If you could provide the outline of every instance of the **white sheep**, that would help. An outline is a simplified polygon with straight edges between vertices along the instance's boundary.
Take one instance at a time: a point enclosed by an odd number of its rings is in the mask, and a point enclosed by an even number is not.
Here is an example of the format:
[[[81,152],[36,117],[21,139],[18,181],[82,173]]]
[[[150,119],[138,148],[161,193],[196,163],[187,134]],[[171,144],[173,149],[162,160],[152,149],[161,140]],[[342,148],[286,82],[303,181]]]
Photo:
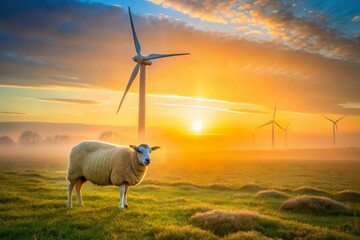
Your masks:
[[[72,208],[72,193],[74,186],[76,189],[76,195],[79,206],[84,206],[81,195],[81,189],[84,183],[88,181],[98,185],[115,185],[120,187],[120,201],[119,208],[127,208],[127,194],[129,187],[139,184],[143,179],[147,171],[147,167],[150,163],[150,155],[151,151],[158,149],[158,146],[150,147],[144,143],[137,146],[132,145],[128,146],[121,146],[103,142],[95,141],[84,141],[73,147],[70,155],[67,178],[70,183],[68,186],[68,196],[67,207]]]

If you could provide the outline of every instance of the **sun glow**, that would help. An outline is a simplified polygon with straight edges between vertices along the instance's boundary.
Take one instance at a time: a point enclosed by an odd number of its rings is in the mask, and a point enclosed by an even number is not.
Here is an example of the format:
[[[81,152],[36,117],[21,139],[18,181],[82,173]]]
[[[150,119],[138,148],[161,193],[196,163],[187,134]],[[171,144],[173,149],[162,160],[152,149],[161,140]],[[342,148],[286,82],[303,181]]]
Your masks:
[[[203,126],[202,122],[199,120],[197,120],[192,123],[192,128],[194,132],[198,133],[202,130]]]

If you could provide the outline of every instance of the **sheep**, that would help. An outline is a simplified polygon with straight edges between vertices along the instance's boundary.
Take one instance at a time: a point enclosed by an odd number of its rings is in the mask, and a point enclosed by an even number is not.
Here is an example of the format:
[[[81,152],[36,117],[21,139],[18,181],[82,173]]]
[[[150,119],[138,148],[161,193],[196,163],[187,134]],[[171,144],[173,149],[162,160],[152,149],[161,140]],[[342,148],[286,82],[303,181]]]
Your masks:
[[[69,181],[68,190],[68,196],[67,207],[72,208],[72,193],[75,186],[77,200],[79,206],[84,206],[81,195],[81,190],[85,182],[89,181],[97,185],[114,185],[119,186],[120,194],[120,199],[119,208],[127,208],[127,193],[130,186],[134,186],[140,183],[143,179],[146,173],[148,165],[150,164],[150,152],[160,148],[159,146],[150,147],[144,143],[137,146],[132,145],[128,146],[121,146],[99,141],[83,141],[72,148],[69,161],[67,179]]]

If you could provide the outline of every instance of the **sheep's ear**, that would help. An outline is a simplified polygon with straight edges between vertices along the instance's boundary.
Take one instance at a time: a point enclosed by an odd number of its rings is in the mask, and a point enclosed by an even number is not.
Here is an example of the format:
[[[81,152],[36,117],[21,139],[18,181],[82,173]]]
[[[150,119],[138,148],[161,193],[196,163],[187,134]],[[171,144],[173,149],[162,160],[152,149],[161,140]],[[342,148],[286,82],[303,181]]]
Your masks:
[[[159,146],[155,146],[151,147],[151,150],[154,151],[160,148]]]
[[[135,151],[137,151],[137,146],[133,145],[129,145],[130,147],[131,148]]]

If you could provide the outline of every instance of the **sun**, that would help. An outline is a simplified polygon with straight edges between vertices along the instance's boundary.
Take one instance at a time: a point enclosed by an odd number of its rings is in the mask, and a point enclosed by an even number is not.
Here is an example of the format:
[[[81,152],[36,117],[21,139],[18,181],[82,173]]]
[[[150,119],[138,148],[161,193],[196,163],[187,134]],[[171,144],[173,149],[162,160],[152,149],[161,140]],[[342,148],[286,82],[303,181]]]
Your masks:
[[[202,130],[203,126],[202,122],[200,120],[196,120],[192,123],[192,127],[193,131],[198,133],[199,132]]]

